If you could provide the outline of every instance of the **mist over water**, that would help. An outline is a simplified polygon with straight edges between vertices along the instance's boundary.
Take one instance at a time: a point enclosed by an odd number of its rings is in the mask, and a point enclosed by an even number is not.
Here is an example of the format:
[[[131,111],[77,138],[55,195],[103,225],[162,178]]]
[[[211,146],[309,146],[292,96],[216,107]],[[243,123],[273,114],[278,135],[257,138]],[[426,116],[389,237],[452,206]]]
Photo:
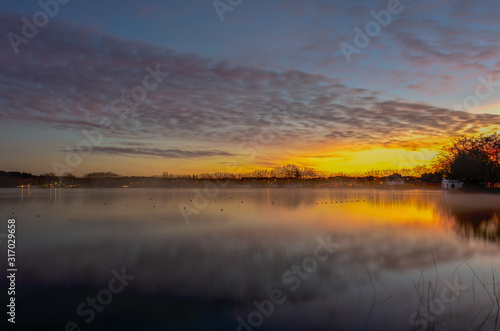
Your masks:
[[[190,189],[0,189],[0,211],[3,219],[16,218],[19,298],[27,303],[19,318],[26,323],[50,323],[63,329],[67,321],[76,321],[84,331],[104,327],[135,329],[133,318],[141,319],[141,330],[183,329],[237,330],[239,317],[248,322],[248,315],[257,309],[254,303],[269,300],[271,291],[279,289],[286,297],[255,330],[406,330],[432,328],[437,329],[495,328],[498,265],[500,261],[500,195],[454,193],[436,190],[317,189],[223,189],[186,222],[182,215],[182,205],[192,205],[197,193]],[[79,303],[105,287],[111,276],[110,271],[123,269],[136,278],[89,325],[74,311]],[[444,287],[455,280],[462,285],[454,302],[439,305]],[[320,242],[329,240],[337,245],[324,261],[310,262]],[[44,292],[51,305],[41,311],[28,303]],[[285,273],[293,270],[293,265],[311,269],[303,277]],[[429,315],[429,304],[437,300],[429,317],[422,313],[412,317],[413,313],[426,310]]]

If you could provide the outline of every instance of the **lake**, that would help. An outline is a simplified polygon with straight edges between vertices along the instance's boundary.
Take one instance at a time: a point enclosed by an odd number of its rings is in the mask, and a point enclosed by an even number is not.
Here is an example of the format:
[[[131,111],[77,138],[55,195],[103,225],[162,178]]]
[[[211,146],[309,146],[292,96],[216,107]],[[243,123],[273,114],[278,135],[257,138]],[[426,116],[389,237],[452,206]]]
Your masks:
[[[0,189],[0,212],[3,221],[0,233],[7,233],[7,219],[16,219],[16,324],[24,329],[81,330],[434,330],[496,329],[498,316],[500,245],[500,195],[477,194],[418,189],[336,189],[232,188],[212,190],[207,200],[203,190],[183,189],[18,189]],[[0,236],[1,260],[7,262],[7,239]],[[8,283],[2,276],[2,287]]]

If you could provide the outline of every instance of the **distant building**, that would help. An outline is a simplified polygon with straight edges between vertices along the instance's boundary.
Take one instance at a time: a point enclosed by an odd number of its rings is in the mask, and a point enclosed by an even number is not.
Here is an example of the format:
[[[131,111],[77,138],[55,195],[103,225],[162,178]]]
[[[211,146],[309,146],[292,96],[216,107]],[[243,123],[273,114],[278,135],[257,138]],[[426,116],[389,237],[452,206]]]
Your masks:
[[[445,190],[449,190],[460,189],[462,188],[464,183],[462,181],[456,180],[448,180],[444,179],[443,181],[442,179],[442,188]]]
[[[398,174],[395,174],[388,176],[385,183],[387,186],[391,186],[402,185],[405,183],[405,179],[400,175]]]

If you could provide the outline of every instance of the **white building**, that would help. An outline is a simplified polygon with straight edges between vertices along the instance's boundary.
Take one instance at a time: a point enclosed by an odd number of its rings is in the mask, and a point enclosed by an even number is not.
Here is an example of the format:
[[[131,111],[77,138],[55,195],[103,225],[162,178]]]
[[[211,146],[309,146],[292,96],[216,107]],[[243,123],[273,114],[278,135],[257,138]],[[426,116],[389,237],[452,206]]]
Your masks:
[[[393,180],[387,180],[385,184],[388,186],[395,186],[404,185],[405,182],[404,179],[400,178],[397,178]]]
[[[388,186],[395,186],[404,185],[405,181],[405,179],[400,175],[395,173],[395,174],[388,176],[385,183]]]
[[[444,179],[446,180],[442,180],[442,189],[447,190],[460,189],[462,188],[464,183],[462,181],[456,180],[448,180]]]

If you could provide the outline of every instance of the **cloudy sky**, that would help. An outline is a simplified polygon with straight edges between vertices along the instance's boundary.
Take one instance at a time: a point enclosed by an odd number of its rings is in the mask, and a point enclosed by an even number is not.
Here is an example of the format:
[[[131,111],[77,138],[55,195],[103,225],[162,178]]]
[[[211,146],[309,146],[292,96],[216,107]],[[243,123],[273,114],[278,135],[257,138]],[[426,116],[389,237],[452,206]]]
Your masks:
[[[238,169],[246,171],[292,163],[327,171],[361,171],[377,168],[399,168],[413,166],[431,159],[439,148],[457,136],[491,132],[500,129],[500,3],[496,1],[394,1],[204,0],[169,1],[97,0],[42,0],[43,7],[36,1],[1,2],[0,7],[0,123],[1,155],[0,170],[39,173],[63,169],[77,175],[92,171],[112,171],[125,175],[160,175],[164,170],[173,173],[198,173]]]

